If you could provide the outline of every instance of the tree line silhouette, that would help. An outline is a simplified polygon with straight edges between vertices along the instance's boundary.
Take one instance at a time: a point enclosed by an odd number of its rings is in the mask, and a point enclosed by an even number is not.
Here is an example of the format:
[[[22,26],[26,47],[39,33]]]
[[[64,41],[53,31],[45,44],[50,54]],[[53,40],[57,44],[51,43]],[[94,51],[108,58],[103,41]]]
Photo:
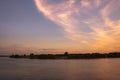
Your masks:
[[[28,55],[25,54],[23,55],[14,54],[9,56],[11,58],[23,58],[36,59],[90,59],[103,58],[120,58],[120,52],[116,52],[104,53],[100,54],[102,53],[89,53],[81,54],[83,53],[79,54],[70,54],[67,52],[63,53],[65,54],[37,54],[31,53]]]

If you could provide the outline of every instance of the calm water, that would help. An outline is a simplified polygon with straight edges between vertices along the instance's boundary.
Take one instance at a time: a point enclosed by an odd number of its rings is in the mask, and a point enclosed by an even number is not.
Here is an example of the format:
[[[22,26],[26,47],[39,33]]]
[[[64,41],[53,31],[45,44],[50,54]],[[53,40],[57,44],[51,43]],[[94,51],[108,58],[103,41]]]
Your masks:
[[[4,58],[0,58],[0,80],[120,80],[120,58],[118,59],[101,59],[81,60],[41,60],[33,59],[35,60],[29,59],[18,59]]]

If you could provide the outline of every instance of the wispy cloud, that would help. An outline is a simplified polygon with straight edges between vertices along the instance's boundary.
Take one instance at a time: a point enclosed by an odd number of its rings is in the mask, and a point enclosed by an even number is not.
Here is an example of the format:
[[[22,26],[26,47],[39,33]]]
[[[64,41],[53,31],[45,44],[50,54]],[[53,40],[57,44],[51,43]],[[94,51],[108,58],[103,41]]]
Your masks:
[[[87,48],[95,49],[96,51],[100,50],[107,51],[107,50],[112,51],[118,51],[120,47],[118,44],[120,43],[119,41],[120,39],[120,14],[119,8],[120,10],[120,1],[118,0],[59,0],[34,0],[37,8],[38,10],[39,11],[44,14],[45,17],[59,25],[64,29],[65,36],[71,39],[77,41],[81,41],[79,42],[83,43],[88,46]]]

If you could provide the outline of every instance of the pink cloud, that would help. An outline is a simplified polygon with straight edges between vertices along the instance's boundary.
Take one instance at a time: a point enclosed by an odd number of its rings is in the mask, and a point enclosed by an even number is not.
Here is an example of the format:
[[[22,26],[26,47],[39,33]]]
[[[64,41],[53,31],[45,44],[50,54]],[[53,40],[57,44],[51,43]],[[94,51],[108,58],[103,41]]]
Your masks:
[[[104,50],[105,52],[104,48],[109,48],[105,51],[109,50],[113,51],[111,50],[117,51],[120,46],[118,44],[120,39],[119,34],[120,36],[120,16],[116,13],[120,13],[119,8],[120,10],[120,5],[119,7],[120,1],[118,0],[83,0],[79,1],[75,0],[64,0],[59,3],[48,3],[49,0],[34,0],[37,8],[38,10],[39,11],[44,14],[45,17],[50,20],[61,26],[64,30],[65,36],[70,39],[75,40],[75,42],[79,42],[82,43],[88,47],[85,49],[89,48],[97,50]],[[112,17],[113,16],[115,17]],[[112,45],[114,46],[111,46]]]

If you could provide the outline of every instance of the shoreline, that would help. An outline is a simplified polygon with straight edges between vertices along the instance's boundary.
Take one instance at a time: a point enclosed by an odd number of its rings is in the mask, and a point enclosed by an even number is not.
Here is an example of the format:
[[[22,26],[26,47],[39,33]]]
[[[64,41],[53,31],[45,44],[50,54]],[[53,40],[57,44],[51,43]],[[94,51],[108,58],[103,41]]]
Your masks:
[[[22,58],[35,59],[94,59],[107,58],[120,58],[120,52],[115,52],[107,53],[101,54],[103,53],[93,53],[79,54],[68,54],[68,52],[63,53],[65,54],[34,54],[32,53],[28,55],[24,54],[25,55],[20,55],[16,54],[8,56],[8,57],[13,58]]]

